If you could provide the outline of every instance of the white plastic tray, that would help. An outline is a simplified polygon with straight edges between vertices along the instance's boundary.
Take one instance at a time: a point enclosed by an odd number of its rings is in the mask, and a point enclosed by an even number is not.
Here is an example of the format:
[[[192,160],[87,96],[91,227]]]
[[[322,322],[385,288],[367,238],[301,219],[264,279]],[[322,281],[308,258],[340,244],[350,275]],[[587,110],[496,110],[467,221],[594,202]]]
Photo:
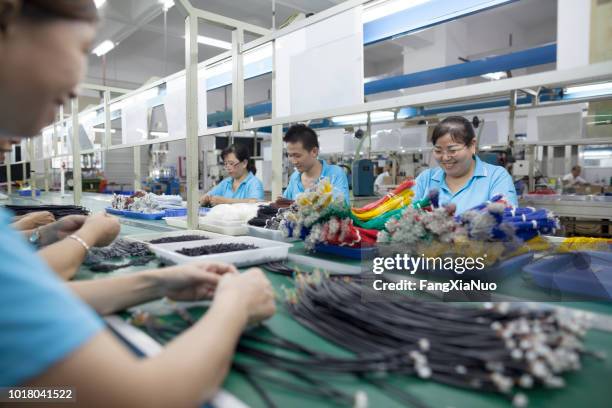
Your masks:
[[[208,215],[203,217],[199,217],[198,227],[199,229],[223,235],[232,236],[247,235],[248,231],[246,224],[240,222],[236,223],[232,223],[214,222],[210,219],[207,220]],[[171,217],[165,218],[166,223],[171,226],[184,229],[188,228],[187,223],[187,216],[182,217]]]
[[[289,249],[293,245],[254,237],[246,236],[244,237],[230,237],[215,239],[204,241],[194,241],[188,242],[150,245],[150,249],[161,258],[167,261],[178,264],[188,263],[196,261],[211,261],[231,263],[238,267],[257,265],[269,262],[285,260],[287,258]],[[256,245],[256,249],[245,250],[225,253],[206,255],[192,257],[177,253],[174,251],[184,248],[190,248],[207,245],[220,244],[222,243],[242,243]]]
[[[266,228],[249,225],[247,224],[248,231],[248,235],[261,238],[266,239],[283,242],[294,242],[300,240],[296,238],[292,238],[284,237],[281,231],[277,230],[267,229]]]
[[[235,222],[219,222],[212,220],[207,216],[205,217],[200,217],[199,224],[199,228],[206,231],[209,231],[225,235],[238,236],[243,235],[247,235],[248,231],[247,225],[241,222],[233,223]]]
[[[188,235],[198,235],[202,236],[203,240],[207,240],[227,237],[227,236],[220,234],[213,233],[200,230],[182,230],[180,231],[175,231],[154,233],[133,235],[127,236],[124,238],[129,240],[141,242],[150,245],[149,241],[161,238],[170,237],[174,237]],[[185,242],[191,242],[190,240]]]

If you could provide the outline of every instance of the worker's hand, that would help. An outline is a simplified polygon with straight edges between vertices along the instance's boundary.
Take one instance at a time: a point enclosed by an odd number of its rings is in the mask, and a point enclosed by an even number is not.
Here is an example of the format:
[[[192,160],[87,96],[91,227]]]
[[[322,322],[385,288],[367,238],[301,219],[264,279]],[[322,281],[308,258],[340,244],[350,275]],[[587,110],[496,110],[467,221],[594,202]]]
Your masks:
[[[203,300],[212,298],[221,276],[227,273],[238,273],[235,267],[232,264],[204,262],[194,262],[160,269],[150,272],[155,279],[160,290],[160,295],[174,300],[185,301]]]
[[[209,199],[209,203],[213,206],[215,206],[221,204],[225,204],[228,202],[225,197],[217,196],[210,196]]]
[[[25,231],[34,229],[38,227],[47,225],[55,221],[55,217],[51,212],[47,211],[38,211],[29,213],[19,218],[13,225],[14,228],[21,231]]]
[[[83,215],[69,215],[57,221],[51,223],[39,228],[38,230],[40,234],[39,246],[42,247],[52,244],[74,233],[82,227],[87,217]]]
[[[276,308],[274,301],[274,293],[270,281],[259,268],[252,268],[243,273],[228,273],[223,275],[218,283],[214,298],[214,302],[224,304],[224,307],[243,307],[249,322],[252,323],[257,323],[272,316],[275,312]]]
[[[200,198],[200,205],[203,206],[210,204],[210,197],[209,195],[205,195],[201,197]]]
[[[109,245],[116,238],[120,231],[120,225],[117,218],[103,212],[102,212],[86,217],[82,227],[78,231],[77,235],[83,239],[91,246],[101,247]]]

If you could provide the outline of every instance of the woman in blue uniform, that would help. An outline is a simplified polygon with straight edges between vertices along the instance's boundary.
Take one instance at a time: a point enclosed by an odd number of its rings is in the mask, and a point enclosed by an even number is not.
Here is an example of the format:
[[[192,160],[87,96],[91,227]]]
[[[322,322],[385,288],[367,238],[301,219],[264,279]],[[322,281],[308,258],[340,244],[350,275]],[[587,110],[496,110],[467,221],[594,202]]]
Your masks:
[[[476,154],[476,139],[473,126],[468,120],[460,116],[451,116],[440,122],[435,128],[432,135],[433,155],[440,166],[426,170],[418,176],[414,188],[416,201],[427,197],[430,190],[435,189],[439,190],[439,199],[440,205],[451,203],[456,204],[456,215],[461,213],[488,200],[497,194],[503,194],[507,202],[514,206],[518,205],[516,193],[512,178],[505,168],[481,161]]]
[[[262,182],[255,176],[256,170],[254,163],[250,158],[248,149],[244,145],[234,144],[223,150],[222,155],[224,166],[229,176],[214,187],[205,195],[199,200],[202,205],[210,204],[211,205],[254,202],[263,201],[264,197],[264,191]]]

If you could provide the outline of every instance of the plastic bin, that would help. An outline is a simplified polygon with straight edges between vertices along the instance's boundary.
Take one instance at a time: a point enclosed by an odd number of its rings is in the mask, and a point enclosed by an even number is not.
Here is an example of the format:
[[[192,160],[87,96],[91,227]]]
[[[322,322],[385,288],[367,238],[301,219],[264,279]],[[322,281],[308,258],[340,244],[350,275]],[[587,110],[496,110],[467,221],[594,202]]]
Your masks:
[[[294,242],[300,240],[295,238],[288,238],[283,236],[282,232],[278,230],[266,229],[266,228],[249,225],[247,224],[248,231],[248,235],[265,239],[284,242]]]
[[[120,216],[123,216],[127,218],[139,219],[150,220],[156,220],[161,219],[165,216],[165,212],[147,213],[143,213],[125,210],[121,210],[115,209],[111,207],[106,207],[105,210],[107,213]]]
[[[178,231],[163,232],[155,233],[141,234],[126,236],[125,239],[140,242],[149,245],[153,245],[148,242],[160,238],[181,236],[190,235],[201,235],[203,240],[209,241],[210,239],[227,238],[227,236],[210,232],[199,230],[182,230]],[[190,242],[197,242],[195,241],[186,241],[181,243]]]
[[[588,251],[578,251],[553,255],[525,267],[524,270],[530,274],[537,285],[545,289],[559,290],[563,293],[572,293],[610,300],[612,296],[612,252]]]
[[[30,190],[19,190],[19,196],[27,197],[31,197],[32,195],[32,191]],[[40,196],[41,194],[41,190],[37,189],[35,191],[35,196]]]
[[[330,245],[324,244],[316,244],[314,248],[315,252],[325,253],[341,257],[360,260],[363,259],[371,259],[375,257],[378,253],[378,248],[376,247],[353,248],[345,246]]]
[[[231,263],[238,267],[242,267],[263,264],[269,262],[286,260],[289,248],[293,245],[286,243],[247,236],[246,236],[244,237],[231,237],[212,239],[205,241],[197,241],[163,244],[156,244],[150,245],[150,249],[161,258],[172,263],[180,264],[198,261],[210,261]],[[256,245],[256,249],[243,250],[239,251],[216,254],[197,256],[189,256],[178,253],[174,251],[184,248],[191,248],[206,245],[222,244],[220,243],[242,243]]]

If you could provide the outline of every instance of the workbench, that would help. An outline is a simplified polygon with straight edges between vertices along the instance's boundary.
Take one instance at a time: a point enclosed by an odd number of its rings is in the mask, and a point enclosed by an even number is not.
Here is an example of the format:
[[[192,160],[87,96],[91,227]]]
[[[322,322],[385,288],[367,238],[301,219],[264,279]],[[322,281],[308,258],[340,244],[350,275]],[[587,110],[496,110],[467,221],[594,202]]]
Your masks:
[[[604,362],[588,357],[584,357],[582,371],[564,376],[568,385],[561,389],[546,389],[540,388],[526,392],[532,407],[608,407],[612,398],[612,354]],[[510,402],[501,395],[464,390],[412,377],[389,375],[385,380],[407,391],[431,407],[442,407],[469,408],[510,407]],[[275,331],[285,337],[314,349],[338,356],[349,356],[348,352],[330,343],[294,321],[282,306],[278,305],[278,312],[266,323]],[[336,387],[350,393],[362,390],[368,394],[368,407],[396,407],[405,406],[375,386],[353,377],[343,376],[328,380]],[[265,390],[279,407],[328,407],[335,406],[326,400],[292,393],[272,385]],[[231,370],[222,388],[252,407],[264,407],[262,400],[243,376]],[[327,266],[341,265],[350,270],[359,270],[359,261],[344,261],[338,258],[318,254],[314,256],[306,252],[301,243],[296,243],[290,253],[290,261],[299,265],[300,260],[305,261],[302,269],[307,271],[317,264],[316,259],[327,261]],[[121,218],[121,236],[174,230],[162,221],[152,221],[130,220]],[[564,301],[553,305],[576,308],[597,313],[606,318],[612,318],[612,302],[574,302]],[[612,333],[599,330],[590,330],[584,345],[593,350],[612,352]],[[55,193],[42,193],[41,197],[35,199],[12,196],[7,203],[32,205],[37,202],[48,204],[71,204],[71,197],[61,197]],[[147,266],[126,268],[107,274],[95,274],[82,267],[75,279],[103,279],[109,276],[126,274],[157,266],[154,262]],[[94,212],[101,211],[109,204],[110,196],[83,193],[83,205]],[[538,288],[519,274],[507,281],[516,290],[537,295]],[[282,294],[281,286],[292,287],[292,279],[266,272],[276,292]],[[327,381],[330,376],[320,376]]]

